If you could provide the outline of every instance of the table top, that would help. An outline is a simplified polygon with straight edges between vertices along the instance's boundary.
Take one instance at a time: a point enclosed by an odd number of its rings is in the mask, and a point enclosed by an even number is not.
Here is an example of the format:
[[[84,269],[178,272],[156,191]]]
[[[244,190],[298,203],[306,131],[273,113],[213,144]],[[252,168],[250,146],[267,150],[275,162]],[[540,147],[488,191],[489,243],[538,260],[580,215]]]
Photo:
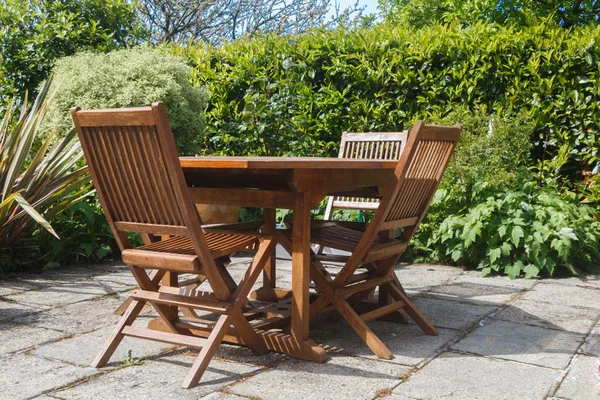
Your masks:
[[[198,157],[180,157],[180,161],[182,168],[191,169],[279,169],[367,169],[394,169],[398,161],[380,160],[350,159],[318,157],[292,157],[240,156],[200,156]]]

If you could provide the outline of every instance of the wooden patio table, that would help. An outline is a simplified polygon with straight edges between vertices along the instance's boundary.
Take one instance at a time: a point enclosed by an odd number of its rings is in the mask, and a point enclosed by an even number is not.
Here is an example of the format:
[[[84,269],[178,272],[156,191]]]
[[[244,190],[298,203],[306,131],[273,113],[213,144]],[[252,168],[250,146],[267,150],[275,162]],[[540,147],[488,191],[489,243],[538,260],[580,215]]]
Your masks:
[[[293,209],[292,241],[284,246],[292,251],[291,323],[288,334],[270,338],[265,332],[265,341],[270,349],[285,353],[291,356],[323,363],[327,358],[324,350],[309,339],[310,232],[310,212],[326,195],[337,194],[353,195],[382,193],[393,174],[398,161],[297,157],[180,157],[180,162],[194,203],[239,205],[264,208],[265,231],[275,233],[275,208]],[[275,300],[290,293],[276,287],[273,257],[264,275],[264,286],[255,293],[255,298],[263,300]],[[283,236],[279,235],[279,240],[286,240]]]

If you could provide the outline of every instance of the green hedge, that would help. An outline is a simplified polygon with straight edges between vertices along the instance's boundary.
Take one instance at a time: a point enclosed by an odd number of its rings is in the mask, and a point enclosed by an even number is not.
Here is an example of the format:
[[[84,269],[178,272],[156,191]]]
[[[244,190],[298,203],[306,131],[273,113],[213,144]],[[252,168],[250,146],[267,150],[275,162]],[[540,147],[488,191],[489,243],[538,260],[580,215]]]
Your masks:
[[[600,168],[599,99],[600,28],[594,26],[574,29],[541,26],[519,29],[482,23],[467,27],[435,25],[416,30],[404,27],[379,26],[369,30],[324,32],[316,31],[296,37],[267,36],[263,38],[244,39],[216,48],[195,45],[187,48],[171,45],[170,50],[185,57],[193,68],[192,79],[195,84],[207,85],[212,95],[206,115],[208,132],[204,145],[204,153],[242,154],[334,154],[342,131],[401,130],[413,119],[444,116],[458,104],[485,114],[524,113],[532,122],[534,130],[532,137],[534,161],[539,161],[538,168],[570,189],[577,187],[584,201],[598,201],[600,184],[592,185]]]

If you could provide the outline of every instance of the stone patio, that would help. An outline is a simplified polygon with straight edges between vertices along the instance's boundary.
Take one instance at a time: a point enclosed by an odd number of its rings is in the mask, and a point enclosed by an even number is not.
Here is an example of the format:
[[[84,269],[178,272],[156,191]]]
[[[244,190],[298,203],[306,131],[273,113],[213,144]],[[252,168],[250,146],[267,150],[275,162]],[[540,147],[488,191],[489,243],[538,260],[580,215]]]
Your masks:
[[[439,336],[426,336],[411,322],[405,325],[378,321],[369,324],[395,355],[392,360],[378,360],[346,323],[321,319],[311,326],[312,339],[326,345],[331,358],[324,364],[305,362],[274,353],[258,357],[245,348],[223,345],[197,387],[187,391],[179,387],[196,354],[188,349],[130,338],[124,340],[106,368],[96,369],[88,367],[118,318],[111,313],[135,286],[127,268],[118,262],[92,266],[76,267],[37,274],[22,274],[11,280],[0,281],[0,386],[3,399],[239,399],[421,399],[600,399],[600,382],[594,373],[600,354],[600,276],[576,278],[513,281],[503,277],[481,278],[478,272],[437,265],[398,265],[395,270],[412,299],[440,330]],[[249,258],[241,256],[233,259],[230,269],[238,277],[246,268]],[[280,261],[279,277],[282,286],[290,283],[290,261]],[[149,308],[138,324],[144,324],[152,315]]]

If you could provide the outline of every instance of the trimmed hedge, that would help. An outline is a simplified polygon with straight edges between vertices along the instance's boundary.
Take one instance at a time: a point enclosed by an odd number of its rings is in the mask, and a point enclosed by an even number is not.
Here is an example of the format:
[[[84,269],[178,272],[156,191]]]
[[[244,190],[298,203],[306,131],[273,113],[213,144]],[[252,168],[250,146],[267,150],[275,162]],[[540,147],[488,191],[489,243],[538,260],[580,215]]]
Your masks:
[[[370,30],[324,32],[316,31],[294,37],[266,36],[262,38],[244,39],[215,48],[198,45],[186,47],[170,45],[171,52],[184,56],[193,68],[192,83],[209,87],[211,98],[206,114],[207,134],[204,153],[240,154],[334,154],[342,131],[400,130],[416,118],[429,119],[443,117],[458,104],[485,114],[524,113],[533,123],[534,160],[546,159],[537,166],[550,176],[558,171],[557,177],[569,189],[579,184],[579,193],[590,201],[597,200],[600,185],[592,186],[600,169],[599,104],[600,27],[595,26],[567,29],[542,25],[519,29],[482,23],[466,27],[436,25],[419,29],[381,25]],[[587,186],[583,184],[582,175],[586,175]]]

